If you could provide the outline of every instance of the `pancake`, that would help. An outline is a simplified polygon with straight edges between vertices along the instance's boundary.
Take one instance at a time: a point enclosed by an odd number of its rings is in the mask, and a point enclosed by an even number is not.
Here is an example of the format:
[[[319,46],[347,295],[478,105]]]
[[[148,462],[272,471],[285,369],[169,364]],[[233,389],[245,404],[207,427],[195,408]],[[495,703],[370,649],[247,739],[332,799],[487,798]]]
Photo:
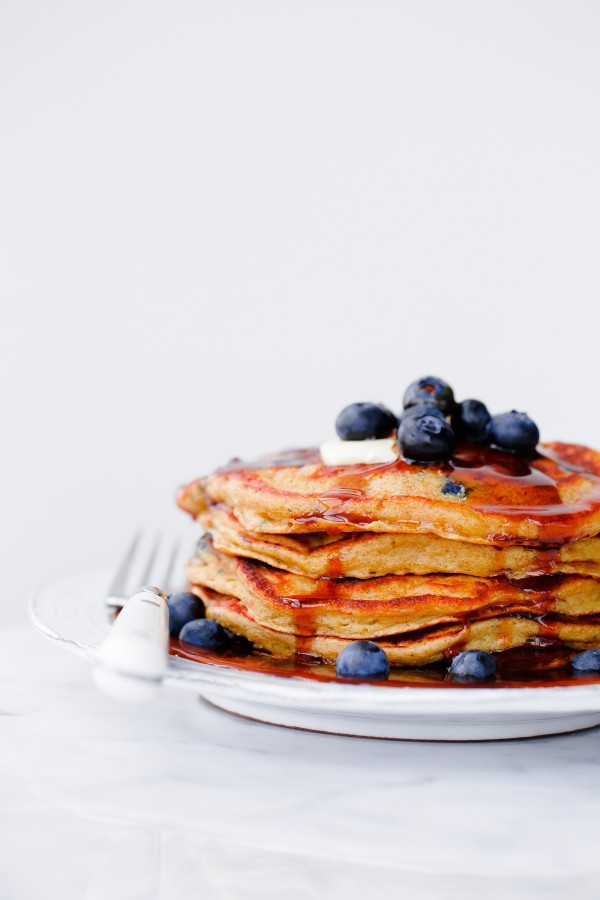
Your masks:
[[[181,491],[178,503],[195,517],[207,510],[209,504],[222,503],[229,507],[246,531],[263,534],[378,532],[402,534],[432,534],[455,540],[496,545],[559,545],[600,534],[600,453],[582,446],[559,443],[540,444],[533,459],[484,445],[459,443],[450,462],[439,464],[411,464],[402,459],[382,465],[323,466],[317,450],[292,451],[253,463],[235,462],[200,481],[193,482]]]
[[[279,570],[262,563],[226,555],[214,550],[209,540],[200,542],[195,557],[186,564],[186,574],[191,585],[205,587],[240,601],[252,620],[269,629],[301,636],[325,635],[348,639],[377,639],[412,632],[446,623],[467,624],[472,621],[501,616],[534,616],[539,619],[536,634],[543,634],[545,616],[573,617],[600,615],[600,581],[589,577],[569,575],[550,576],[514,581],[501,577],[487,579],[464,575],[390,575],[368,579],[313,579]]]
[[[531,644],[535,646],[552,629],[555,639],[575,652],[600,645],[600,619],[565,620],[558,618],[549,619],[545,624],[535,619],[511,616],[505,616],[457,624],[447,624],[404,635],[398,639],[385,637],[378,640],[379,646],[385,651],[392,666],[412,667],[433,664],[464,650],[474,649],[495,652]],[[350,641],[335,635],[318,635],[303,637],[266,627],[253,619],[239,600],[216,593],[205,587],[198,586],[193,589],[205,604],[208,616],[253,642],[255,646],[278,656],[291,657],[300,653],[313,655],[332,663]]]
[[[214,506],[199,515],[200,522],[210,533],[215,549],[225,553],[262,561],[270,565],[313,578],[326,577],[370,578],[391,574],[403,574],[456,573],[484,577],[504,575],[513,579],[557,573],[590,575],[600,577],[600,536],[569,543],[556,548],[507,546],[476,544],[424,534],[402,534],[367,532],[356,534],[329,535],[323,532],[300,535],[273,535],[246,531],[231,512],[222,506]]]
[[[282,656],[311,654],[332,663],[349,641],[374,639],[385,651],[392,666],[423,666],[469,649],[498,652],[522,646],[567,648],[571,652],[600,646],[600,453],[582,446],[558,443],[540,444],[532,458],[480,444],[461,443],[448,463],[412,464],[400,459],[387,464],[324,466],[317,450],[291,451],[250,463],[237,461],[181,490],[178,503],[210,531],[185,569],[192,590],[205,601],[207,615],[254,642],[257,648]]]

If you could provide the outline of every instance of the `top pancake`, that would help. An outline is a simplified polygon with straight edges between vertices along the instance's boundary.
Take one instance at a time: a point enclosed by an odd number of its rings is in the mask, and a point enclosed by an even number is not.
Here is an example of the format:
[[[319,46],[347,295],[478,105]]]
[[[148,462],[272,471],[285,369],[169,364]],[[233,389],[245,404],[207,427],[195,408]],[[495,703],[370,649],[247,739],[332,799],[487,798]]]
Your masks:
[[[323,466],[317,449],[290,451],[251,463],[235,462],[200,481],[193,482],[181,491],[179,505],[196,517],[210,504],[225,503],[246,530],[267,534],[375,532],[406,534],[427,533],[476,543],[538,545],[559,545],[600,533],[600,453],[583,446],[553,442],[540,445],[533,459],[479,444],[459,443],[450,462],[437,464],[412,464],[400,459],[390,464],[339,466]]]

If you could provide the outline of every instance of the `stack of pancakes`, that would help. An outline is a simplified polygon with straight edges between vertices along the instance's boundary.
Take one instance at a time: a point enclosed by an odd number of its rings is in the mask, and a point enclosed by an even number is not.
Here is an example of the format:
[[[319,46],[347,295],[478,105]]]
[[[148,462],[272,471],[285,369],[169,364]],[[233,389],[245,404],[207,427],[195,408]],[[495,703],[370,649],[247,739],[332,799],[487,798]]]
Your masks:
[[[208,616],[251,640],[257,648],[285,657],[306,653],[331,662],[351,640],[373,639],[385,650],[392,665],[412,667],[435,663],[469,648],[495,652],[516,648],[556,647],[571,654],[600,644],[600,453],[581,446],[557,443],[540,445],[534,458],[525,458],[485,445],[460,443],[449,463],[418,465],[401,460],[379,465],[324,466],[317,450],[292,451],[252,463],[236,462],[182,489],[178,504],[198,519],[206,532],[185,570],[192,589],[203,600]]]

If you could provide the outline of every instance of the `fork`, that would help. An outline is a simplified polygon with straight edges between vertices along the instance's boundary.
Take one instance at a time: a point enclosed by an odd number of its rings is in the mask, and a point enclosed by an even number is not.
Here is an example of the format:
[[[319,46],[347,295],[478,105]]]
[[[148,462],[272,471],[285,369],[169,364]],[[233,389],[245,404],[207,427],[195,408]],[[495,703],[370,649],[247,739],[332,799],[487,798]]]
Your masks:
[[[119,566],[109,588],[106,603],[110,609],[120,609],[120,613],[114,621],[109,634],[100,647],[95,657],[94,678],[96,685],[106,693],[118,699],[133,700],[147,700],[153,696],[161,683],[168,665],[168,642],[169,638],[167,594],[179,548],[178,540],[173,546],[160,582],[162,587],[146,586],[157,567],[160,547],[160,536],[155,540],[139,575],[135,577],[132,573],[142,535],[138,531]]]

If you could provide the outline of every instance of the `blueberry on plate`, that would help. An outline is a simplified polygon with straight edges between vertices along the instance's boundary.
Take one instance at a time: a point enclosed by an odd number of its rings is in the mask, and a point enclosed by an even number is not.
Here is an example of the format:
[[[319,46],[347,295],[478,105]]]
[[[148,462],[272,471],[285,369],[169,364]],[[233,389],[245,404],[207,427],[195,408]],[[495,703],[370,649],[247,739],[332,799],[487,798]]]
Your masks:
[[[572,667],[577,672],[593,672],[600,671],[600,648],[593,649],[584,651],[576,655],[572,660]]]
[[[520,453],[532,453],[535,449],[540,437],[538,427],[526,413],[514,410],[497,415],[492,418],[490,432],[491,442],[501,448]]]
[[[416,462],[438,462],[450,459],[455,443],[454,433],[448,422],[443,418],[431,415],[426,415],[421,417],[411,418],[403,418],[398,431],[398,446],[401,453],[406,459]]]
[[[484,679],[496,673],[496,662],[493,656],[489,653],[483,651],[473,650],[469,650],[457,654],[453,659],[449,669],[450,674],[458,678],[463,678]]]
[[[201,600],[193,594],[188,592],[175,592],[169,596],[167,600],[169,615],[169,631],[171,635],[177,637],[184,626],[189,622],[193,620],[204,618],[204,606]]]
[[[345,407],[338,415],[335,425],[338,437],[343,440],[356,441],[370,439],[379,439],[388,437],[397,426],[397,418],[393,412],[381,404],[365,402],[358,402]]]
[[[451,387],[443,380],[433,376],[426,376],[412,383],[407,389],[404,395],[403,402],[404,409],[419,404],[424,404],[439,407],[447,416],[453,412],[455,404],[454,395]]]
[[[358,640],[352,642],[341,651],[337,658],[336,665],[336,673],[338,677],[361,679],[388,679],[390,667],[386,653],[373,641],[365,640]]]
[[[179,641],[198,647],[219,652],[228,648],[230,644],[230,635],[226,629],[214,620],[204,618],[200,618],[189,622],[183,627],[179,635]]]
[[[468,399],[459,403],[452,418],[452,424],[457,438],[475,442],[484,442],[488,440],[491,422],[491,416],[486,406],[481,401],[474,399]]]

